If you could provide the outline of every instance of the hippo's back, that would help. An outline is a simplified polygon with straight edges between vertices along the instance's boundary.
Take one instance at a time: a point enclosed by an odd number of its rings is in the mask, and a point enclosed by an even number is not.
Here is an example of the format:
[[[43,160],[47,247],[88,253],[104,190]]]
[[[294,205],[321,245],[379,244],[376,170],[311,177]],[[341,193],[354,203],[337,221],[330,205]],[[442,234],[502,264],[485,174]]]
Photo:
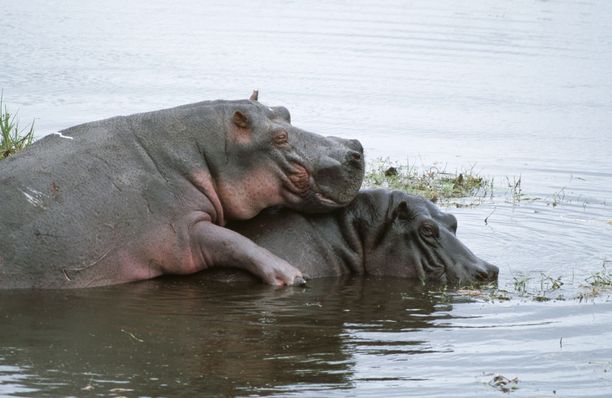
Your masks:
[[[115,118],[78,126],[44,137],[25,150],[0,162],[0,287],[54,286],[62,283],[61,279],[66,277],[61,271],[64,266],[81,267],[98,258],[119,238],[124,239],[131,223],[136,224],[137,219],[148,216],[141,211],[147,207],[133,206],[134,201],[143,201],[142,191],[155,177],[155,169],[147,163],[131,132],[126,118]]]

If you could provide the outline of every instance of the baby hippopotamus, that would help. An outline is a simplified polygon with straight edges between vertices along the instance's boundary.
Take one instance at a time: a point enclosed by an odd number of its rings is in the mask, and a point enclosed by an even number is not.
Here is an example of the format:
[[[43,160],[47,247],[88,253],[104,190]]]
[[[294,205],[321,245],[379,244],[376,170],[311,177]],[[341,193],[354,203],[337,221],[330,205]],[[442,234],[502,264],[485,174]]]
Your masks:
[[[454,284],[468,284],[473,282],[496,281],[499,269],[474,255],[456,236],[457,220],[453,215],[443,212],[428,199],[403,192],[378,189],[361,191],[350,205],[328,214],[304,215],[288,209],[268,209],[253,219],[233,224],[229,227],[290,262],[312,278],[340,276],[348,273],[391,276]]]
[[[225,226],[227,221],[249,219],[266,207],[282,205],[304,212],[324,212],[347,205],[359,191],[364,171],[362,148],[358,141],[318,135],[293,126],[287,108],[262,105],[255,94],[249,100],[201,102],[157,111],[118,117],[80,125],[44,137],[25,150],[0,162],[0,288],[76,288],[114,284],[149,279],[165,274],[190,274],[207,268],[231,265],[244,269],[270,284],[289,285],[303,282],[301,272],[290,264]]]

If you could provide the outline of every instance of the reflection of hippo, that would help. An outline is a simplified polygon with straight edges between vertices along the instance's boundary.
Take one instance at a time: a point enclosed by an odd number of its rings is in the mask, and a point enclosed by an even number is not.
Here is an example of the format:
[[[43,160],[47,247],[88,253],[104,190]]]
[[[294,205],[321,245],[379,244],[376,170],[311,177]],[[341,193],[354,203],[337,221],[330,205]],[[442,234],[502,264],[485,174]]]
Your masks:
[[[428,293],[428,289],[405,280],[370,278],[357,278],[346,281],[330,278],[313,281],[307,289],[276,289],[253,283],[227,284],[193,278],[167,277],[136,284],[67,291],[0,290],[0,396],[16,396],[22,387],[22,396],[158,396],[229,397],[250,395],[267,396],[273,391],[282,396],[290,395],[289,389],[304,389],[314,396],[325,396],[320,387],[351,388],[366,348],[374,363],[390,358],[411,359],[416,354],[437,351],[437,345],[431,335],[431,329],[452,321],[453,315],[449,296]],[[402,377],[411,370],[405,367]]]
[[[202,102],[159,111],[109,119],[80,125],[43,138],[23,152],[0,163],[0,287],[79,287],[112,284],[152,278],[162,274],[187,274],[213,266],[229,264],[247,270],[271,284],[290,284],[301,281],[301,273],[285,261],[223,226],[227,220],[249,219],[266,207],[282,204],[301,211],[320,212],[347,205],[358,191],[363,175],[362,148],[358,141],[321,136],[292,127],[287,108],[263,106],[254,96],[250,100]]]
[[[361,192],[349,206],[329,214],[311,215],[302,215],[290,210],[267,210],[252,220],[235,223],[229,227],[290,262],[311,277],[335,276],[351,273],[360,274],[385,275],[462,284],[478,281],[497,280],[498,268],[478,258],[456,238],[457,219],[452,215],[442,212],[431,202],[421,197],[407,194],[399,191],[372,190]]]

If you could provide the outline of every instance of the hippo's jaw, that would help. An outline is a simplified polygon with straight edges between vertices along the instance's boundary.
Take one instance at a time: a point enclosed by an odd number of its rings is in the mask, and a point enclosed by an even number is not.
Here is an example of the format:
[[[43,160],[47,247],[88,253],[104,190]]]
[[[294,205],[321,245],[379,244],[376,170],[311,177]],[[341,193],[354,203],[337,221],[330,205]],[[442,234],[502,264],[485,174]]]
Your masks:
[[[312,213],[324,212],[345,206],[350,203],[360,188],[364,170],[363,159],[361,153],[354,152],[350,156],[349,164],[340,162],[335,159],[326,156],[315,165],[307,166],[295,159],[290,160],[284,181],[284,187],[287,192],[288,206],[297,210]],[[342,190],[338,190],[338,186],[344,186]]]
[[[286,192],[286,196],[289,207],[299,209],[306,208],[310,211],[332,209],[344,206],[346,203],[339,202],[329,197],[318,188],[310,172],[303,166],[296,162],[291,162],[291,171],[286,174],[284,187]]]
[[[292,170],[288,177],[288,189],[297,195],[304,201],[311,200],[310,197],[314,195],[314,199],[322,204],[334,207],[338,207],[344,205],[328,197],[323,193],[319,191],[309,171],[302,165],[296,162],[292,162]]]

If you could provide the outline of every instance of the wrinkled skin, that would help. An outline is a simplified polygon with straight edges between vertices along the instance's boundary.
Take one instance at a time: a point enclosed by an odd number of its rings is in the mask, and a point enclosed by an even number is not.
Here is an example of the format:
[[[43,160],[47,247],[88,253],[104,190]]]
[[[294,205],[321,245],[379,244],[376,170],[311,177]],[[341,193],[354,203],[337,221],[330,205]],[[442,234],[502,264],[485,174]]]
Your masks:
[[[398,191],[378,190],[361,191],[349,206],[329,214],[313,215],[303,215],[287,209],[268,209],[252,220],[232,224],[229,227],[250,238],[255,242],[290,262],[312,278],[338,276],[351,273],[398,277],[462,285],[486,281],[496,281],[498,274],[498,268],[477,257],[456,237],[457,221],[453,215],[441,211],[431,202],[421,197]]]
[[[224,226],[227,221],[249,219],[268,206],[284,205],[299,211],[316,213],[329,211],[348,204],[357,193],[364,175],[362,148],[358,141],[317,135],[291,126],[288,109],[281,107],[270,108],[258,102],[256,96],[249,100],[202,102],[159,111],[120,117],[79,125],[45,137],[24,151],[0,162],[0,288],[57,288],[108,285],[152,278],[164,274],[189,274],[206,268],[229,265],[246,270],[267,283],[280,285],[303,282],[301,272],[272,253]]]

